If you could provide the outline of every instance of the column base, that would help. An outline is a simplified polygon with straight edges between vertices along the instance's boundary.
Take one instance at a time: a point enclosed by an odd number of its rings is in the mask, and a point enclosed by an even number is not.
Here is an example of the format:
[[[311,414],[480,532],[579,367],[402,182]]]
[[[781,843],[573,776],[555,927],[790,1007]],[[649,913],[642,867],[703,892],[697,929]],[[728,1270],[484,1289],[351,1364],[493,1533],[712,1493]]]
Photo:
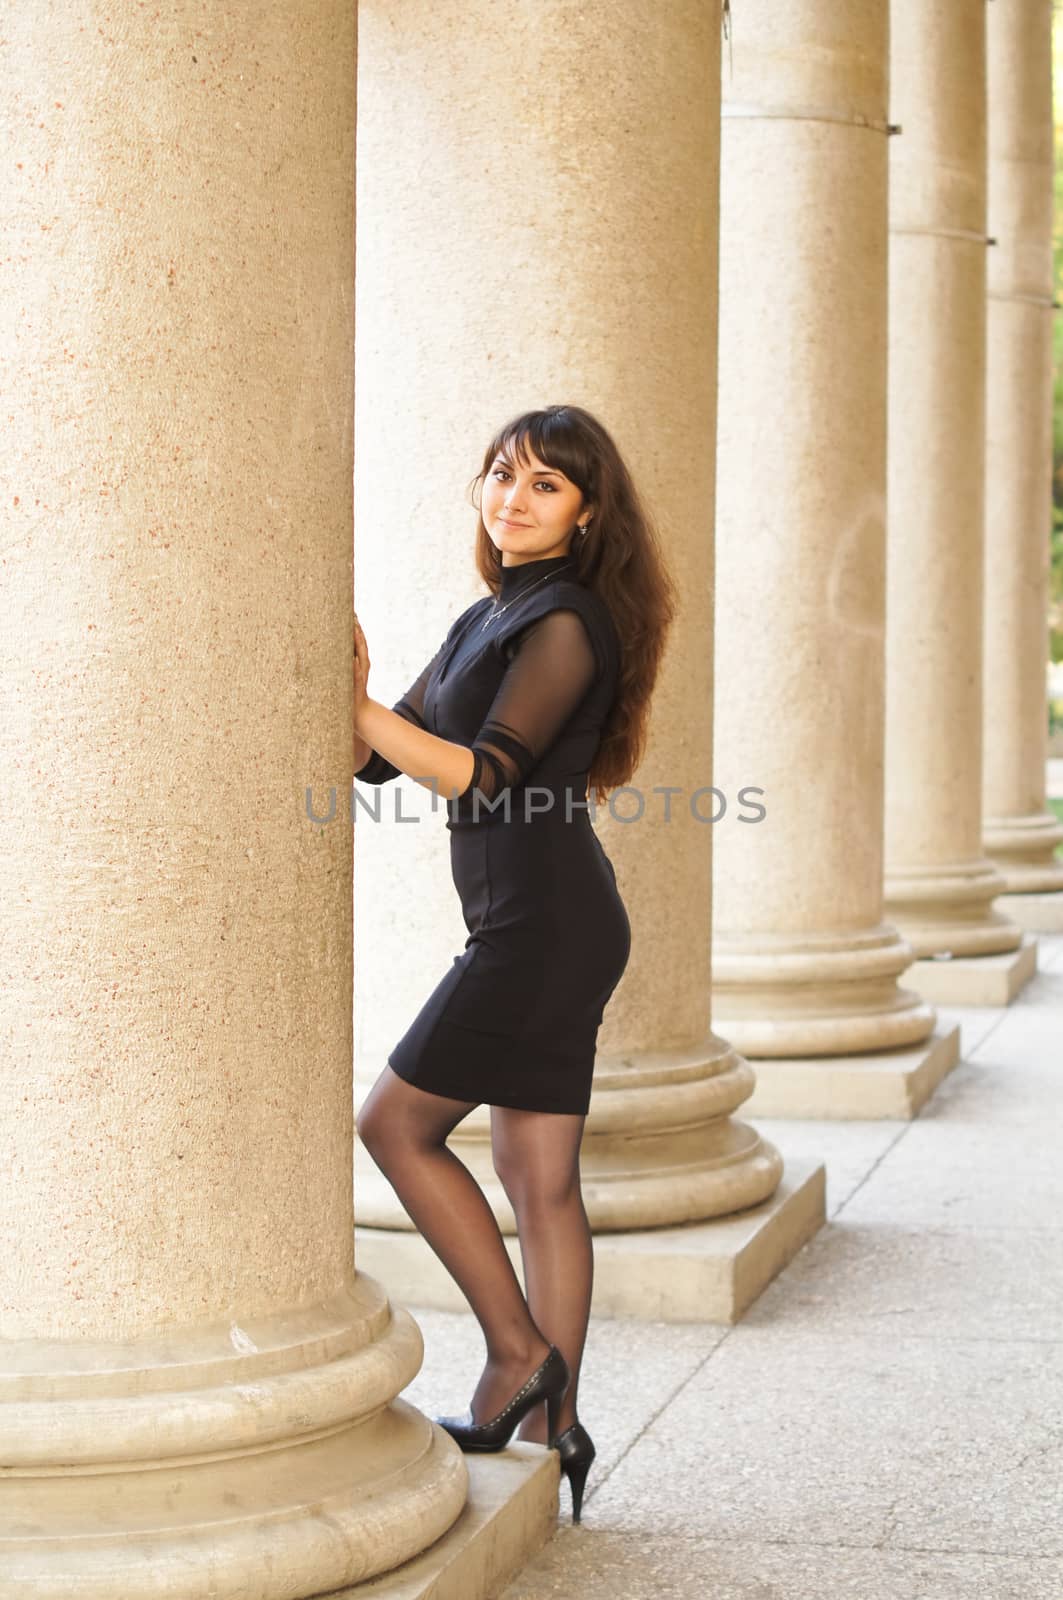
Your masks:
[[[464,1508],[469,1478],[465,1458],[446,1433],[397,1396],[419,1370],[424,1344],[409,1314],[390,1305],[380,1286],[361,1272],[327,1301],[262,1316],[167,1330],[150,1339],[102,1345],[87,1341],[13,1341],[4,1348],[0,1371],[4,1426],[0,1495],[0,1600],[161,1600],[290,1600],[373,1578],[417,1558],[453,1527]]]
[[[1063,825],[1052,812],[1044,811],[1033,814],[998,819],[986,818],[983,824],[983,848],[1003,877],[1008,895],[1063,892],[1063,860],[1056,858],[1055,851],[1063,841]],[[996,904],[1001,907],[1001,897],[997,896]]]
[[[825,1169],[822,1163],[796,1162],[786,1164],[782,1178],[770,1199],[743,1212],[707,1222],[596,1235],[592,1314],[606,1318],[676,1322],[712,1322],[733,1324],[825,1221]],[[360,1266],[372,1274],[386,1270],[390,1290],[419,1307],[446,1310],[469,1310],[462,1293],[420,1235],[355,1226],[355,1249]],[[515,1237],[504,1240],[518,1275],[522,1278],[519,1246]]]
[[[954,958],[985,957],[1019,950],[1023,930],[996,910],[995,902],[1008,886],[1001,872],[986,858],[966,862],[886,871],[885,907],[918,958],[950,955]],[[930,998],[911,978],[916,967],[908,967],[902,978],[905,985]]]
[[[911,962],[914,952],[891,924],[883,924],[853,932],[739,935],[719,928],[715,933],[712,954],[712,1012],[715,1023],[739,1052],[751,1058],[836,1055],[884,1049],[903,1049],[925,1041],[934,1029],[934,1015],[917,994],[898,986],[898,977]]]
[[[834,1119],[912,1119],[960,1059],[960,1028],[955,1026],[936,1033],[922,1045],[904,1050],[871,1052],[858,1055],[758,1060],[756,1089],[743,1111],[751,1117]]]
[[[498,1594],[555,1533],[559,1504],[559,1456],[541,1446],[516,1440],[500,1454],[468,1455],[469,1494],[466,1506],[452,1528],[424,1554],[392,1572],[362,1584],[329,1593],[327,1600],[448,1600],[485,1600]]]
[[[919,959],[905,974],[905,983],[934,1005],[955,1006],[1007,1006],[1037,971],[1037,940],[1026,934],[1019,949],[997,955],[943,959]]]
[[[1027,933],[1063,933],[1063,882],[1060,889],[1054,892],[1024,892],[1001,895],[996,902],[997,906]]]

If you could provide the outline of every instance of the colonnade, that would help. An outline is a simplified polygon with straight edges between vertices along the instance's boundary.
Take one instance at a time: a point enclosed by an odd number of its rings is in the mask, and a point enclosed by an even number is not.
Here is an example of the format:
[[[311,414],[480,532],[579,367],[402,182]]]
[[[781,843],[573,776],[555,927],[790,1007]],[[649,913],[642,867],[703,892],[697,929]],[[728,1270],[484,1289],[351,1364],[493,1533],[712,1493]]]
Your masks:
[[[933,1009],[945,967],[977,999],[987,970],[1014,986],[1063,898],[1044,792],[1043,648],[1050,455],[1051,0],[893,0],[799,1],[736,0],[720,92],[720,9],[685,0],[512,8],[497,71],[484,67],[499,7],[468,0],[344,3],[210,16],[189,1],[89,31],[20,0],[7,17],[1,102],[13,142],[0,225],[19,291],[0,302],[16,428],[5,465],[2,765],[3,1147],[13,1198],[0,1212],[0,1597],[312,1596],[432,1557],[470,1565],[463,1594],[489,1582],[461,1542],[470,1466],[444,1434],[398,1397],[422,1358],[418,1327],[387,1295],[413,1291],[425,1257],[363,1150],[353,1159],[352,1053],[359,1094],[464,937],[437,815],[382,807],[382,822],[311,821],[305,799],[350,775],[350,550],[380,698],[397,699],[478,588],[466,488],[498,421],[528,406],[572,398],[605,418],[656,516],[683,596],[657,693],[634,822],[622,801],[597,820],[633,923],[632,959],[604,1019],[583,1167],[605,1301],[615,1314],[733,1320],[823,1219],[823,1166],[789,1162],[746,1118],[754,1108],[843,1116],[912,1114],[957,1056]],[[556,1506],[556,1457],[522,1467],[510,1561],[546,1535]],[[704,826],[684,800],[705,784],[764,789],[765,821]],[[489,1166],[485,1121],[470,1118],[455,1140],[513,1229]]]

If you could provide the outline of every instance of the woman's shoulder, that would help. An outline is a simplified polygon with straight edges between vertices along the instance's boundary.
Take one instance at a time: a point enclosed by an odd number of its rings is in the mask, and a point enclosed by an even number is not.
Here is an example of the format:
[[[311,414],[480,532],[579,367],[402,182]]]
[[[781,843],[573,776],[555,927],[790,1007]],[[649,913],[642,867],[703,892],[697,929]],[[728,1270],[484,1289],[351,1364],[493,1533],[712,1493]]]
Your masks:
[[[562,578],[557,584],[556,606],[572,605],[594,623],[619,647],[619,640],[615,621],[605,600],[596,590],[574,580]]]
[[[616,627],[608,607],[600,595],[578,581],[560,576],[542,586],[538,594],[530,598],[523,607],[513,609],[516,613],[496,637],[500,647],[509,643],[522,630],[551,612],[561,610],[574,610],[579,614],[587,629],[601,670],[607,672],[620,651]]]
[[[464,609],[452,623],[447,638],[449,642],[456,638],[477,617],[490,607],[493,598],[489,595],[481,596]]]

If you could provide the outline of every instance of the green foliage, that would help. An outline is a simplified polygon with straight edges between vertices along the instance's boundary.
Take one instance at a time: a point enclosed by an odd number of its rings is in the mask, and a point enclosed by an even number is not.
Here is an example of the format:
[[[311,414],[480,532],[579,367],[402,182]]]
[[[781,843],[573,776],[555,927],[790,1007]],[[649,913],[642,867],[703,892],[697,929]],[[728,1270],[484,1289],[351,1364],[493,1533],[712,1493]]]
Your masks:
[[[1063,799],[1050,797],[1047,802],[1048,809],[1054,813],[1060,822],[1063,822]],[[1055,855],[1057,859],[1063,860],[1063,844],[1060,844],[1055,851]]]

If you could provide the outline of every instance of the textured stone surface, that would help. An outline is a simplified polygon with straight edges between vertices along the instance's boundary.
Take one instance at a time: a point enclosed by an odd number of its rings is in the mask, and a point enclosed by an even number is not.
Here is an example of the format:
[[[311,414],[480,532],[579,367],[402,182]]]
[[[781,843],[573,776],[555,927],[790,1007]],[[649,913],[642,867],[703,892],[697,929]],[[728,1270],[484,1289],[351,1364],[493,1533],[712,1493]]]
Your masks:
[[[946,1118],[918,1123],[891,1151],[891,1159],[873,1172],[845,1209],[847,1219],[866,1222],[897,1223],[909,1227],[1000,1228],[1058,1234],[1058,1219],[1053,1200],[1058,1188],[1059,1139],[1046,1137],[1043,1130],[1048,1113],[1043,1101],[1041,1123],[953,1124]],[[1063,1121],[1063,1108],[1056,1108],[1056,1121]]]
[[[958,1024],[961,1030],[960,1048],[962,1059],[969,1060],[973,1051],[994,1027],[999,1018],[999,1013],[991,1008],[973,1006],[938,1006],[938,1028],[943,1029]]]
[[[1008,1004],[1020,994],[1037,970],[1037,939],[1029,934],[1023,934],[1018,948],[1002,953],[953,957],[949,959],[924,958],[914,963],[905,974],[905,982],[935,1003],[965,1006],[1000,1006]]]
[[[1054,1106],[1061,1073],[1059,1064],[1046,1061],[1036,1065],[1020,1061],[1021,1045],[1004,1040],[997,1049],[990,1040],[975,1059],[965,1064],[962,1075],[925,1109],[921,1120],[929,1125],[941,1120],[954,1127],[964,1124],[986,1130],[1010,1124],[1023,1124],[1030,1139],[1042,1142],[1047,1120],[1055,1113],[1045,1108]]]
[[[1030,892],[999,895],[996,903],[999,909],[1027,932],[1038,933],[1063,933],[1063,889],[1047,893]],[[1063,860],[1058,864],[1063,872]],[[1006,864],[1002,863],[1006,872]]]
[[[502,1453],[469,1457],[469,1494],[464,1510],[448,1532],[420,1556],[394,1572],[352,1588],[330,1592],[327,1600],[494,1600],[502,1586],[540,1549],[555,1530],[558,1505],[558,1461],[555,1454],[535,1445],[517,1443]]]
[[[881,1160],[909,1123],[905,1120],[835,1121],[829,1120],[758,1118],[757,1125],[769,1138],[780,1142],[789,1161],[816,1158],[825,1163],[827,1178],[827,1215],[832,1218],[875,1164]]]
[[[903,1050],[875,1050],[856,1055],[757,1060],[757,1086],[747,1105],[748,1115],[762,1124],[762,1117],[825,1118],[843,1120],[910,1118],[924,1105],[960,1058],[960,1032],[956,1025],[937,1029],[927,1041]]]
[[[355,251],[356,17],[351,4],[124,6],[111,15],[19,0],[4,8],[0,108],[6,138],[0,237],[4,412],[0,890],[2,906],[0,1204],[0,1594],[132,1600],[248,1594],[276,1600],[357,1581],[413,1558],[451,1528],[466,1502],[467,1466],[451,1440],[395,1397],[421,1360],[416,1326],[355,1268],[352,1251],[351,836],[345,825],[312,827],[303,794],[349,783]]]
[[[854,1336],[836,1329],[802,1334],[783,1324],[748,1329],[724,1341],[596,1491],[586,1514],[595,1527],[800,1544],[868,1543],[894,1547],[978,1550],[1011,1557],[1018,1544],[1039,1555],[1063,1557],[1055,1457],[1063,1398],[1063,1344],[970,1337],[937,1340],[893,1334]],[[652,1483],[668,1484],[667,1494],[646,1494]]]
[[[982,1552],[958,1555],[929,1551],[896,1552],[866,1547],[846,1548],[838,1543],[808,1547],[786,1541],[775,1544],[753,1541],[730,1543],[686,1535],[641,1533],[625,1535],[589,1526],[562,1529],[549,1547],[503,1593],[499,1600],[645,1600],[815,1600],[965,1600],[982,1593],[996,1600],[1057,1600],[1063,1589],[1063,1562],[1056,1559],[990,1555]]]
[[[878,1222],[851,1221],[844,1215],[805,1246],[782,1280],[777,1280],[747,1313],[742,1328],[769,1326],[799,1334],[814,1329],[826,1340],[836,1333],[899,1336],[937,1341],[964,1337],[973,1331],[982,1339],[1009,1340],[1021,1327],[1023,1340],[1051,1342],[1060,1339],[1060,1306],[1063,1302],[1063,1256],[1056,1238],[1048,1233],[1025,1234],[1019,1246],[1014,1230],[905,1228]]]

